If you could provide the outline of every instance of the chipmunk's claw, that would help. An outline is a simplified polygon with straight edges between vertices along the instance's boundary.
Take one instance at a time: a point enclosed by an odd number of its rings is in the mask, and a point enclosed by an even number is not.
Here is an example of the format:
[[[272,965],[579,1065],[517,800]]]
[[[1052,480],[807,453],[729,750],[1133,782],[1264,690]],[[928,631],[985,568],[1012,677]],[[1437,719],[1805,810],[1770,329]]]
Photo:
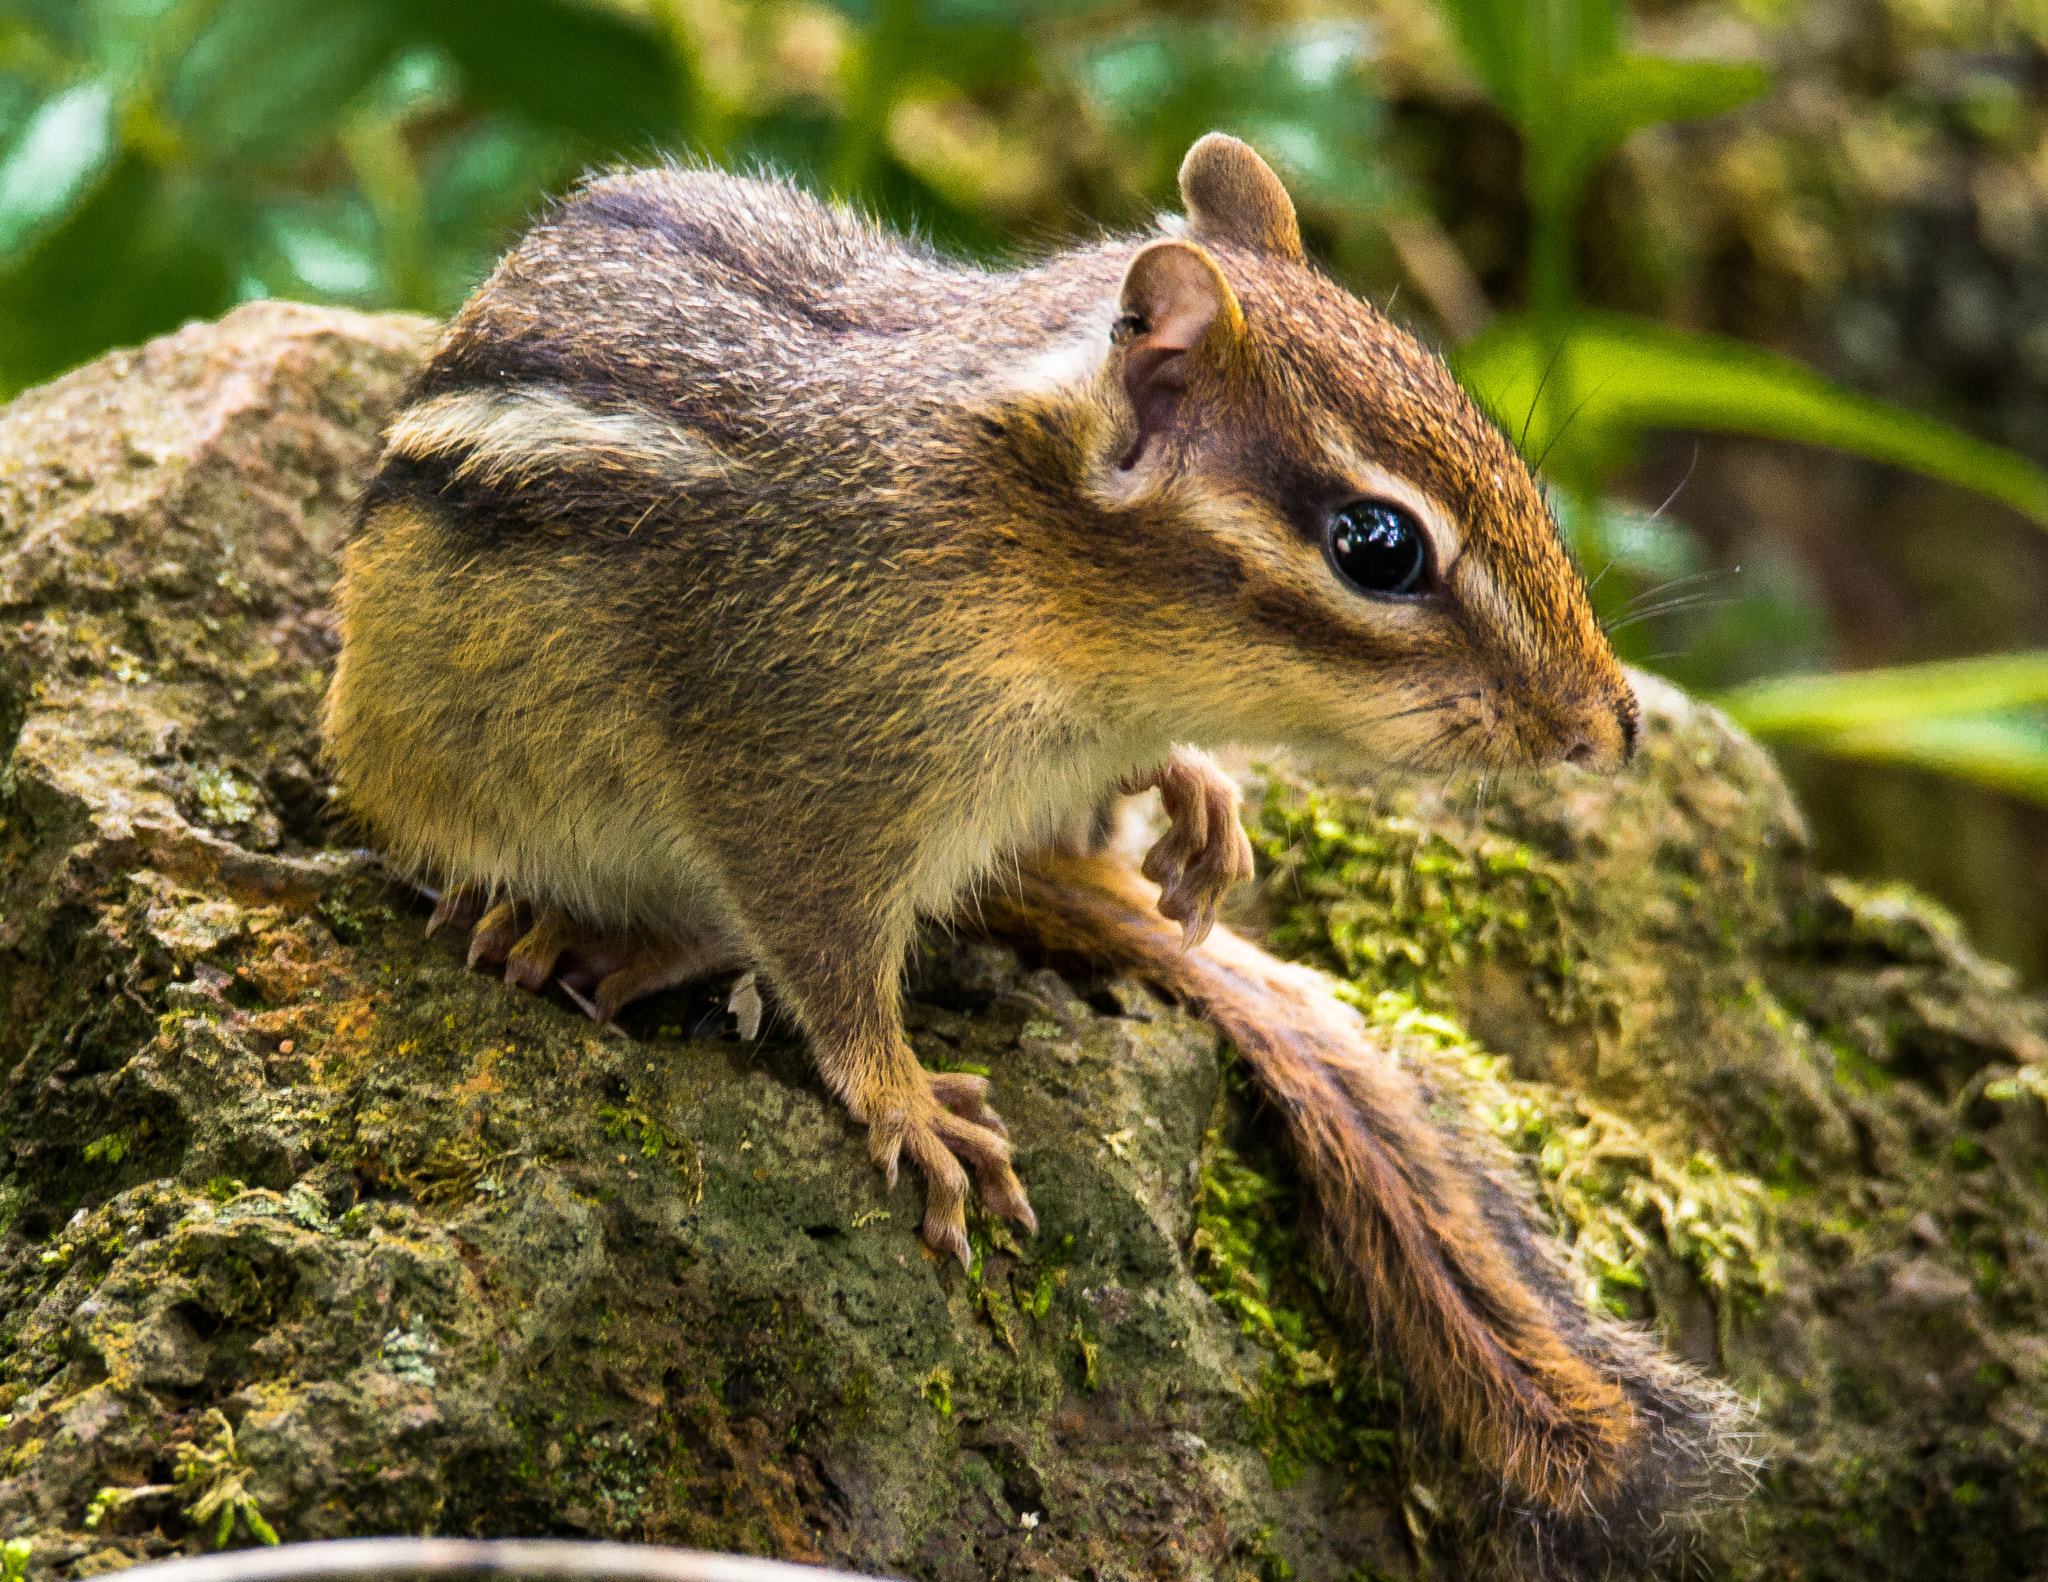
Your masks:
[[[958,1118],[1007,1138],[1008,1126],[986,1102],[987,1078],[971,1073],[935,1073],[927,1077],[932,1095],[946,1109]]]
[[[950,1251],[958,1260],[963,1271],[971,1273],[972,1267],[971,1248],[966,1235],[963,1216],[958,1223],[947,1223],[936,1227],[929,1212],[921,1233],[925,1241],[933,1250],[942,1254]]]
[[[565,952],[585,941],[584,933],[559,908],[550,908],[539,917],[528,931],[512,946],[505,959],[505,982],[538,993],[556,974],[557,966]]]
[[[595,1005],[602,1020],[609,1022],[628,1004],[662,990],[707,977],[742,964],[744,958],[736,946],[695,936],[672,938],[634,933],[603,958],[572,970],[568,977],[579,987],[592,987]]]
[[[1004,1144],[999,1159],[969,1152],[961,1154],[976,1165],[976,1184],[988,1212],[1017,1222],[1033,1235],[1038,1229],[1036,1217],[1009,1163],[1006,1122],[986,1103],[987,1079],[971,1073],[937,1073],[928,1078],[933,1095],[955,1119],[971,1131],[991,1133]]]
[[[1212,904],[1199,907],[1190,917],[1176,912],[1169,912],[1162,908],[1162,914],[1182,923],[1183,935],[1177,954],[1184,955],[1201,945],[1213,929],[1217,914],[1217,908]]]
[[[503,964],[512,948],[531,926],[531,909],[518,902],[504,901],[491,908],[472,927],[467,963],[472,968],[482,965],[497,966]]]
[[[597,1004],[565,981],[558,984],[564,994],[591,1020],[603,1026],[610,1026],[610,1018],[606,1017]]]
[[[887,1188],[893,1191],[898,1182],[900,1155],[909,1117],[907,1109],[895,1109],[867,1116],[871,1160],[884,1175]],[[856,1111],[855,1119],[862,1116]]]
[[[965,1203],[969,1177],[947,1146],[931,1132],[906,1134],[905,1145],[926,1181],[927,1202],[920,1234],[927,1245],[937,1252],[953,1252],[960,1259],[963,1269],[970,1269],[972,1260],[966,1232]]]
[[[1124,782],[1120,788],[1131,792],[1157,787],[1171,826],[1145,856],[1140,871],[1160,887],[1159,913],[1183,927],[1182,952],[1198,947],[1213,929],[1221,902],[1233,885],[1253,875],[1253,852],[1238,815],[1240,796],[1237,786],[1209,756],[1190,748],[1176,748],[1165,763],[1149,774]]]
[[[882,1108],[862,1106],[855,1112],[869,1117],[871,1156],[893,1190],[901,1157],[906,1154],[926,1180],[927,1202],[921,1233],[928,1247],[958,1256],[964,1268],[971,1266],[971,1250],[966,1236],[965,1205],[970,1169],[985,1208],[1035,1234],[1038,1223],[1011,1165],[1005,1125],[985,1101],[986,1078],[964,1073],[924,1073],[925,1091]]]
[[[477,887],[466,885],[453,885],[437,898],[435,907],[426,928],[427,937],[432,937],[440,928],[451,925],[467,928],[472,927],[485,911],[485,893]]]

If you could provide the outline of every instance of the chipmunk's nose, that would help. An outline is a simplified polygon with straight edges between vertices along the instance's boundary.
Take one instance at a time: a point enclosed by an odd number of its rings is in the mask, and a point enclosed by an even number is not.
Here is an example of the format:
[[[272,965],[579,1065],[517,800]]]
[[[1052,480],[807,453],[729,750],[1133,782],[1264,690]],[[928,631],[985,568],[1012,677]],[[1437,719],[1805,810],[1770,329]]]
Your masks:
[[[1628,690],[1608,708],[1595,708],[1570,738],[1564,754],[1565,761],[1583,769],[1602,772],[1612,772],[1627,763],[1634,756],[1639,732],[1639,709],[1632,690]]]

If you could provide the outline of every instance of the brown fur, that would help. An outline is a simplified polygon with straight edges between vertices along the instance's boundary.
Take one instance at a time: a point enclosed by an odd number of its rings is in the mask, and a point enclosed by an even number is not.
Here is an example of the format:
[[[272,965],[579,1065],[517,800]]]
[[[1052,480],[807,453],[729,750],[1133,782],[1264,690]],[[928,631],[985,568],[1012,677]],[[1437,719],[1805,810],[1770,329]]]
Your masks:
[[[526,237],[447,329],[368,494],[339,597],[344,645],[326,707],[326,748],[349,807],[400,862],[466,896],[505,900],[479,923],[472,950],[529,985],[576,961],[634,964],[598,985],[598,1012],[707,963],[751,962],[809,1035],[819,1067],[891,1175],[907,1153],[927,1179],[926,1239],[964,1255],[965,1164],[991,1210],[1033,1223],[998,1121],[973,1080],[923,1073],[902,1037],[897,984],[913,927],[1092,813],[1118,784],[1159,783],[1206,807],[1190,744],[1279,740],[1368,767],[1620,763],[1632,746],[1636,707],[1528,469],[1431,353],[1305,264],[1285,191],[1242,144],[1205,138],[1184,169],[1190,225],[1066,253],[1019,273],[984,273],[932,257],[783,185],[673,168],[594,179]],[[1440,1410],[1514,1487],[1542,1501],[1596,1498],[1638,1434],[1626,1391],[1569,1346],[1483,1241],[1436,1265],[1402,1180],[1424,1170],[1458,1225],[1476,1212],[1396,1094],[1350,1066],[1294,1110],[1311,1177],[1343,1203],[1379,1202],[1377,1216],[1341,1218],[1341,1259],[1387,1271],[1385,1310]],[[1361,493],[1399,497],[1427,526],[1440,576],[1426,599],[1362,597],[1334,575],[1320,536],[1326,510]],[[1184,839],[1154,871],[1194,927],[1241,864],[1218,821],[1210,846]]]

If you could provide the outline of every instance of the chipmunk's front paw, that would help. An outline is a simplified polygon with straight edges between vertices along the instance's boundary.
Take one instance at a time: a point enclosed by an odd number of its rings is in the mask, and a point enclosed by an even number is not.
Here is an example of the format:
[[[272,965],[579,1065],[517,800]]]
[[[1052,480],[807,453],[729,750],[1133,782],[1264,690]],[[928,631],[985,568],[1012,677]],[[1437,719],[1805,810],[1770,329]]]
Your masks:
[[[1176,748],[1163,765],[1148,774],[1124,782],[1121,789],[1132,792],[1158,788],[1171,828],[1148,852],[1142,864],[1142,873],[1161,887],[1158,908],[1162,915],[1182,925],[1187,949],[1199,944],[1212,930],[1220,903],[1233,885],[1253,875],[1253,852],[1237,815],[1241,797],[1235,782],[1206,754],[1191,748]]]
[[[986,1209],[1035,1233],[1037,1221],[1011,1165],[1005,1125],[985,1101],[987,1079],[960,1073],[923,1073],[923,1091],[879,1095],[873,1104],[855,1107],[855,1116],[869,1124],[871,1155],[894,1188],[900,1157],[906,1154],[927,1181],[927,1208],[920,1234],[934,1250],[953,1253],[965,1268],[972,1264],[963,1210],[969,1177],[962,1163],[971,1168]]]

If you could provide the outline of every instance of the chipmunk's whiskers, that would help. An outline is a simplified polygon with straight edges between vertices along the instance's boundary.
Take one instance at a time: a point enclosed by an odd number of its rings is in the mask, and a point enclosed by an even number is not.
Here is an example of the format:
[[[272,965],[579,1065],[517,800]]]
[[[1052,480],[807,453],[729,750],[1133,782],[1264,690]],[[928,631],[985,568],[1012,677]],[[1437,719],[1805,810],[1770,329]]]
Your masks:
[[[1461,703],[1473,700],[1483,695],[1478,689],[1469,692],[1453,695],[1409,708],[1371,717],[1365,723],[1378,724],[1425,714],[1444,711]]]
[[[1609,636],[1660,616],[1685,610],[1723,607],[1737,602],[1733,595],[1701,593],[1677,597],[1643,608],[1605,625],[1604,630]]]
[[[1699,442],[1695,440],[1690,461],[1685,473],[1656,510],[1650,513],[1650,520],[1658,520],[1676,500],[1689,482],[1698,463],[1700,452]]]
[[[1646,589],[1621,605],[1601,621],[1602,631],[1609,635],[1658,616],[1685,609],[1710,607],[1734,602],[1733,596],[1710,591],[1701,585],[1721,582],[1739,572],[1741,567],[1697,572],[1664,581]]]
[[[1716,569],[1691,573],[1665,580],[1645,589],[1626,601],[1613,612],[1611,618],[1629,614],[1645,603],[1677,590],[1718,580],[1732,574],[1726,570]]]
[[[1530,466],[1532,471],[1540,472],[1547,457],[1590,403],[1616,375],[1611,373],[1596,384],[1574,407],[1563,424],[1550,438],[1543,451]]]
[[[1545,389],[1566,348],[1566,339],[1560,335],[1539,379],[1515,442],[1516,450],[1526,456],[1526,443],[1529,430]],[[1541,469],[1539,464],[1531,467],[1533,472]]]

